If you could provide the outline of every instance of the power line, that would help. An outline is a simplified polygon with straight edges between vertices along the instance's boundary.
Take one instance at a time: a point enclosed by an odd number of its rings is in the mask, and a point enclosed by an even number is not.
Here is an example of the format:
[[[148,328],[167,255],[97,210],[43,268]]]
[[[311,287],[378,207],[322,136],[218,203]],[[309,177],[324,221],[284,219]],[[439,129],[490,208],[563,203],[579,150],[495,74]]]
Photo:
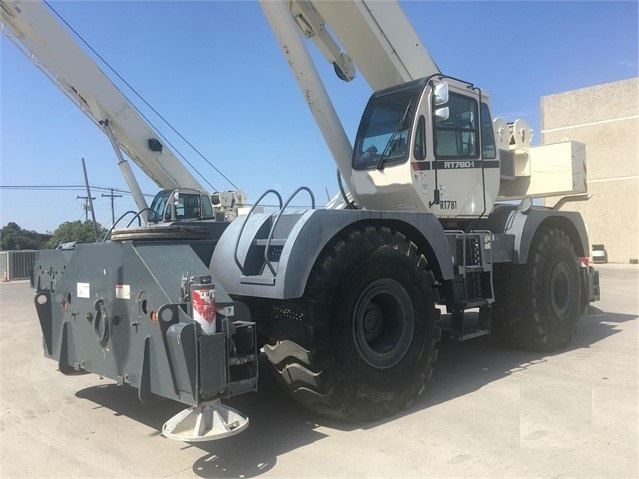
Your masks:
[[[85,191],[85,185],[0,185],[0,189],[10,190],[35,191]],[[123,193],[127,195],[131,195],[131,191],[115,188],[90,185],[91,188],[99,191]],[[154,197],[154,194],[143,194],[147,197]]]
[[[82,189],[85,187],[82,185],[0,185],[0,189],[19,189],[17,190],[24,189],[28,190],[41,189],[48,190],[67,189],[71,190],[76,189]]]
[[[91,46],[46,0],[43,1],[55,14],[103,63],[109,69],[149,108],[176,134],[188,145],[208,164],[221,176],[235,188],[239,189],[233,182],[216,167],[191,143],[169,122],[152,106],[146,100],[143,96],[139,93],[95,50]],[[164,136],[160,134],[166,143],[170,145],[183,160],[214,190],[217,190],[206,178],[203,174],[198,171],[185,157],[185,156],[176,149]],[[150,121],[128,98],[121,90],[120,92],[146,121],[156,130],[158,130]]]

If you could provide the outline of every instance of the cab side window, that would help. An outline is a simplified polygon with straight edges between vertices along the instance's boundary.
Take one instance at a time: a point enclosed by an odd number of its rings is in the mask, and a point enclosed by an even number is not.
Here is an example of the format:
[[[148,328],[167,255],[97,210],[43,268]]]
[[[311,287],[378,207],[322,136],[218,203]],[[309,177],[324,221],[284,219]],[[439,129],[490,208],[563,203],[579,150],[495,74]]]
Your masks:
[[[210,198],[206,195],[201,195],[200,200],[201,198],[202,213],[201,217],[212,217],[213,213],[212,206]]]
[[[184,199],[182,214],[184,218],[196,218],[200,217],[200,200],[199,195],[185,195],[180,197],[180,200]]]
[[[459,94],[451,93],[448,101],[449,117],[444,120],[438,119],[435,124],[435,153],[437,158],[456,158],[473,159],[479,157],[478,145],[479,133],[478,111],[477,102],[473,99]]]
[[[481,125],[482,155],[483,159],[496,159],[496,148],[493,127],[489,109],[486,103],[482,103],[481,108]]]
[[[423,115],[419,117],[415,140],[413,155],[417,160],[424,160],[426,157],[426,142],[425,123],[425,119]]]

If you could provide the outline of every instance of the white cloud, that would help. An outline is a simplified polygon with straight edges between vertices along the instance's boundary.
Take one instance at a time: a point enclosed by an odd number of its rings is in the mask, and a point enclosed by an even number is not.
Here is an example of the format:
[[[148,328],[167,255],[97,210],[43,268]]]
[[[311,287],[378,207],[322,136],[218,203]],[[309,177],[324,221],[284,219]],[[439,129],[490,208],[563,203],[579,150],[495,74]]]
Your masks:
[[[638,66],[636,62],[634,62],[626,60],[620,60],[618,63],[623,66],[634,69],[637,69],[637,65]]]

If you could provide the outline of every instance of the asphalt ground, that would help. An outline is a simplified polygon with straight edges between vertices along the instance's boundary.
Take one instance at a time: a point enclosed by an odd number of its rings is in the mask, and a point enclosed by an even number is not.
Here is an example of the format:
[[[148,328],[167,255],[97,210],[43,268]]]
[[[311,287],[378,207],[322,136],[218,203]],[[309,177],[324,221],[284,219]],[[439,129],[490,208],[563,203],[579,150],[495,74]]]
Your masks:
[[[33,292],[26,281],[0,283],[0,346],[1,386],[0,441],[2,477],[205,477],[217,478],[282,477],[362,478],[367,477],[547,477],[551,478],[579,477],[631,478],[639,476],[638,362],[639,265],[600,265],[602,299],[597,305],[606,315],[582,317],[575,338],[567,349],[552,355],[509,349],[490,335],[462,343],[442,342],[434,375],[422,397],[405,413],[376,423],[357,425],[324,419],[305,411],[286,396],[268,373],[260,374],[259,392],[234,398],[227,403],[250,417],[250,428],[235,437],[209,443],[189,444],[165,439],[160,432],[163,422],[184,408],[181,404],[164,400],[145,405],[138,401],[136,391],[91,374],[65,377],[56,371],[56,363],[43,357],[40,329],[33,304]]]

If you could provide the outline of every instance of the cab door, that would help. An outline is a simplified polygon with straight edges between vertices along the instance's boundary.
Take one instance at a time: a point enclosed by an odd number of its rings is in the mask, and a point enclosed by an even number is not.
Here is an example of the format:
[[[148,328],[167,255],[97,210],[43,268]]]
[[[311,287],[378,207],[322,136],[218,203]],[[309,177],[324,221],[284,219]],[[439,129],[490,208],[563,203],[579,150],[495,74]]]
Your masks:
[[[497,160],[488,164],[483,161],[480,122],[485,123],[485,118],[480,118],[480,111],[487,119],[491,133],[490,118],[487,108],[480,108],[479,99],[474,90],[465,91],[451,88],[448,101],[444,106],[448,108],[447,118],[433,116],[433,138],[434,160],[431,164],[435,174],[435,188],[432,212],[440,217],[478,217],[487,211],[485,188],[484,167],[499,167]]]

